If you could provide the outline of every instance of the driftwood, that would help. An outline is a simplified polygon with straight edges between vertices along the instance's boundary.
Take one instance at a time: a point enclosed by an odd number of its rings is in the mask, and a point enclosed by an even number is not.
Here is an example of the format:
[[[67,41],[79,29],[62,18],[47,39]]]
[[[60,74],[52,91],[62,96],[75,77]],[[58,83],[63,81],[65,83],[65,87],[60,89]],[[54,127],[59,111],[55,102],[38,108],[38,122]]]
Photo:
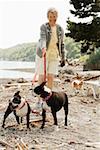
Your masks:
[[[19,143],[17,143],[16,146],[15,150],[23,150]]]
[[[100,148],[100,142],[95,142],[91,143],[87,142],[89,143],[85,143],[86,148],[87,147]]]
[[[32,85],[31,81],[29,84],[29,82],[27,83],[18,83],[6,84],[1,84],[2,91],[3,90],[7,88],[13,88],[17,87],[20,88],[22,86],[31,86]]]
[[[39,122],[42,121],[42,118],[37,118],[33,120],[30,120],[30,123],[34,125]],[[14,124],[13,125],[9,125],[6,127],[4,128],[6,129],[12,127],[18,127],[18,125]],[[26,124],[21,124],[24,125]]]
[[[75,76],[71,79],[74,79],[86,81],[99,78],[100,76],[100,75],[98,75],[90,77],[84,77],[80,75],[77,73],[76,72],[76,76]]]
[[[91,77],[90,77],[86,79],[83,80],[86,81],[93,79],[96,79],[100,77],[100,75],[95,76]]]
[[[87,147],[100,148],[100,142],[95,142],[91,143],[93,142],[89,143],[91,142],[84,143],[80,142],[71,141],[67,144],[71,145],[74,144],[78,144],[85,145]]]
[[[19,142],[18,141],[15,147],[17,148],[14,150],[28,150],[28,146],[27,145],[23,140],[22,137]]]
[[[4,140],[0,140],[0,144],[7,147],[13,148],[15,147],[5,141]]]
[[[28,150],[28,145],[24,142],[22,138],[20,140],[20,144],[23,149],[24,150],[24,149],[27,150]]]
[[[4,128],[6,129],[10,127],[15,127],[19,125],[12,124],[14,125],[9,125],[6,127]]]

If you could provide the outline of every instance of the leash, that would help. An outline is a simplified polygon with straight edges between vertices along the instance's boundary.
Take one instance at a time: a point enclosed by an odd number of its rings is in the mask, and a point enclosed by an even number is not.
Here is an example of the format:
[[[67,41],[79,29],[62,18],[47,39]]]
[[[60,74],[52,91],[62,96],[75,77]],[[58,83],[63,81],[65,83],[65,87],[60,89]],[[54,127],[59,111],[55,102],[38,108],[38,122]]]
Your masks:
[[[52,95],[52,91],[47,97],[42,100],[44,101],[48,101]]]
[[[44,83],[46,80],[46,52],[42,52],[44,53],[43,58],[44,56]],[[45,49],[42,50],[45,51]]]

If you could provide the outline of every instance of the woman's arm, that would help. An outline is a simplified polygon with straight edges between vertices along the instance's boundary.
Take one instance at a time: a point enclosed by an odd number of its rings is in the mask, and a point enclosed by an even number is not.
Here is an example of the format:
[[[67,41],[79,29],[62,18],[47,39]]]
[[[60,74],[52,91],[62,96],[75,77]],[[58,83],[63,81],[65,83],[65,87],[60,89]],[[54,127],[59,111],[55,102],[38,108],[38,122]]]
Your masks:
[[[36,51],[37,55],[41,58],[45,55],[46,49],[46,29],[44,23],[40,28],[40,38],[38,42]]]
[[[41,45],[41,49],[44,49],[42,48],[46,49],[46,28],[44,24],[40,27],[40,37]]]
[[[61,27],[61,59],[64,60],[65,60],[65,56],[64,43],[64,31]]]

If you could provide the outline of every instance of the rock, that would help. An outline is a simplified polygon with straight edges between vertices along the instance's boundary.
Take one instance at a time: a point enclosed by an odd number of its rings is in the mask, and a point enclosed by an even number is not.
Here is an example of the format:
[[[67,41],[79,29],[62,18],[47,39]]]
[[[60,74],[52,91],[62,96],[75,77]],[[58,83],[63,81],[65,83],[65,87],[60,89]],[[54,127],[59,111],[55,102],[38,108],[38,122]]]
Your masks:
[[[71,82],[71,80],[70,79],[66,79],[63,81],[67,82]]]
[[[27,81],[23,78],[19,78],[17,81],[17,83],[26,83]]]

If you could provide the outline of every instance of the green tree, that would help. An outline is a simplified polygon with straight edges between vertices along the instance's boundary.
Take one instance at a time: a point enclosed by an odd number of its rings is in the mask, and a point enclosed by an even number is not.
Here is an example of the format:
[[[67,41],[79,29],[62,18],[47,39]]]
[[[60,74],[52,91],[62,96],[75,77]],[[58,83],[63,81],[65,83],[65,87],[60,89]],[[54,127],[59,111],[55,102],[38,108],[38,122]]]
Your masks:
[[[73,59],[80,58],[80,45],[81,47],[80,43],[77,42],[77,44],[72,38],[68,37],[67,38],[66,37],[64,41],[65,45],[66,53],[66,57],[69,58]]]
[[[74,10],[70,10],[73,15],[78,18],[82,18],[80,19],[91,17],[91,21],[87,22],[89,21],[82,23],[84,22],[75,23],[77,22],[71,21],[69,18],[67,21],[67,26],[68,32],[66,33],[66,37],[70,37],[74,39],[77,42],[81,41],[81,53],[90,53],[96,49],[94,48],[96,48],[100,47],[100,16],[99,18],[100,10],[100,0],[70,0],[70,4],[72,4],[74,8],[72,9]]]

